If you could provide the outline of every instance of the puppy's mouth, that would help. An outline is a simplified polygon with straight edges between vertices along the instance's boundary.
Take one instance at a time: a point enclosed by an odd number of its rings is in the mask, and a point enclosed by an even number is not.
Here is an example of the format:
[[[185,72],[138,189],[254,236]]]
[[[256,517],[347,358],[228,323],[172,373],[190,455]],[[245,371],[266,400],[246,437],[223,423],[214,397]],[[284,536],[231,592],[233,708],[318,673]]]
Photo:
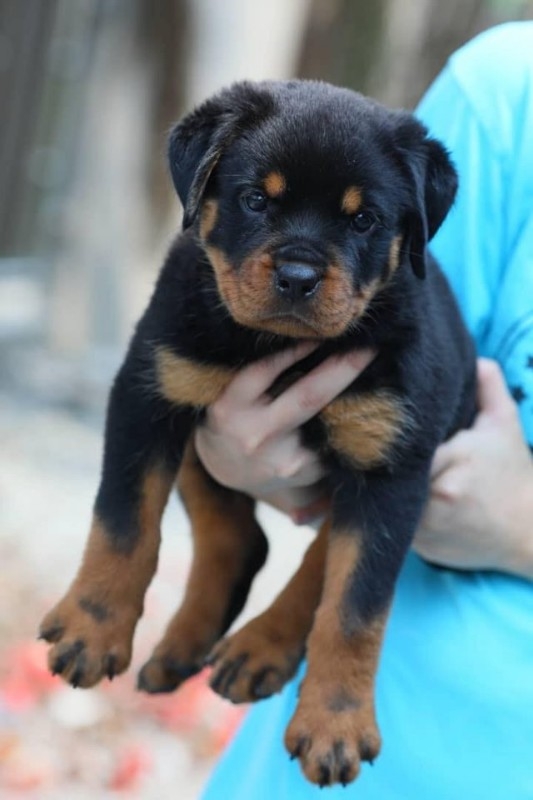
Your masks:
[[[321,339],[328,338],[328,334],[320,325],[320,321],[315,319],[310,314],[309,316],[295,312],[285,311],[267,313],[256,319],[254,326],[263,330],[295,338],[304,338]]]
[[[206,251],[214,270],[219,293],[234,320],[243,326],[293,338],[327,339],[342,336],[365,311],[373,293],[368,287],[360,291],[354,289],[348,270],[340,261],[331,259],[322,261],[307,259],[282,260],[269,251],[256,251],[246,258],[237,270],[223,252],[207,244]]]

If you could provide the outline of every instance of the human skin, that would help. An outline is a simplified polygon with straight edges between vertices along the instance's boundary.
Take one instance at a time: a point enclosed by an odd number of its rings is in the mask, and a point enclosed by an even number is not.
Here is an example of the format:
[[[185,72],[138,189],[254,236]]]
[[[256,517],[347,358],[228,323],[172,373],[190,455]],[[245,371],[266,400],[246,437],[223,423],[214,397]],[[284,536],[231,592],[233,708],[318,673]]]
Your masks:
[[[523,437],[516,406],[507,389],[500,368],[494,360],[478,359],[478,414],[471,429],[460,432],[437,449],[432,465],[430,498],[413,543],[414,549],[426,560],[444,566],[468,570],[498,570],[533,580],[533,460]],[[288,513],[297,524],[308,523],[324,512],[328,504],[323,481],[324,473],[318,457],[301,446],[298,428],[331,401],[359,375],[376,355],[370,350],[355,351],[344,356],[330,358],[275,399],[269,397],[267,390],[283,371],[312,351],[313,344],[303,344],[253,364],[242,370],[207,412],[205,424],[198,428],[195,437],[196,448],[205,467],[220,484],[243,491]]]
[[[533,459],[524,440],[516,405],[508,391],[498,363],[487,359],[478,359],[478,413],[472,428],[460,432],[438,448],[432,464],[431,496],[414,542],[415,549],[425,559],[446,566],[462,569],[494,569],[533,579]]]

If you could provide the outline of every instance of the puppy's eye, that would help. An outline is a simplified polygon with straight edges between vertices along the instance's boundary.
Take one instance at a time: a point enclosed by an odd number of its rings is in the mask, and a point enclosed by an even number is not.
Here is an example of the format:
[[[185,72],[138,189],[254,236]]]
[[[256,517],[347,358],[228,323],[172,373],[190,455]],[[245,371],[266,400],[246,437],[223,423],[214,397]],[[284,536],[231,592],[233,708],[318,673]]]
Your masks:
[[[371,230],[374,226],[376,222],[376,218],[370,211],[360,211],[351,217],[351,221],[352,227],[359,233],[365,233]]]
[[[243,202],[248,209],[255,212],[261,212],[265,210],[267,206],[267,198],[265,194],[258,190],[254,190],[242,196]]]

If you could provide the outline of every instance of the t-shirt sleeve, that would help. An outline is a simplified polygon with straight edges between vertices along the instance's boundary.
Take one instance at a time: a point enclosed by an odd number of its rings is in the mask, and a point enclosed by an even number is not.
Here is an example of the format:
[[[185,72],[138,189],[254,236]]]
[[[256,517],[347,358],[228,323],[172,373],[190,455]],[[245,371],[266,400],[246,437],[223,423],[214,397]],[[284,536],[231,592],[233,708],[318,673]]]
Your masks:
[[[459,190],[453,207],[431,243],[430,248],[448,277],[458,299],[468,326],[476,341],[480,353],[486,354],[487,339],[502,273],[502,243],[504,235],[504,218],[502,214],[503,193],[501,160],[495,152],[487,133],[449,66],[435,82],[422,101],[416,114],[429,129],[430,133],[445,144],[459,173]]]

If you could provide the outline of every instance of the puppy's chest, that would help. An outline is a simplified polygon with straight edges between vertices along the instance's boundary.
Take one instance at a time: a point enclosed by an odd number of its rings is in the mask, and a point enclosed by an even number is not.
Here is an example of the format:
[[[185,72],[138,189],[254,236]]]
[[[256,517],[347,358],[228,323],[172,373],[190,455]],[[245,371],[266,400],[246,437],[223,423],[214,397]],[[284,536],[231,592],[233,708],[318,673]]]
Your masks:
[[[396,392],[384,388],[374,389],[367,386],[363,392],[351,389],[329,403],[307,427],[307,443],[314,449],[327,452],[332,451],[356,468],[364,470],[386,465],[393,461],[395,451],[413,424],[405,403]],[[198,362],[179,355],[168,348],[160,347],[155,351],[155,370],[157,390],[166,400],[177,407],[192,406],[200,412],[217,399],[238,371],[226,366]],[[304,375],[305,371],[295,368],[280,376],[268,393],[275,399]]]

